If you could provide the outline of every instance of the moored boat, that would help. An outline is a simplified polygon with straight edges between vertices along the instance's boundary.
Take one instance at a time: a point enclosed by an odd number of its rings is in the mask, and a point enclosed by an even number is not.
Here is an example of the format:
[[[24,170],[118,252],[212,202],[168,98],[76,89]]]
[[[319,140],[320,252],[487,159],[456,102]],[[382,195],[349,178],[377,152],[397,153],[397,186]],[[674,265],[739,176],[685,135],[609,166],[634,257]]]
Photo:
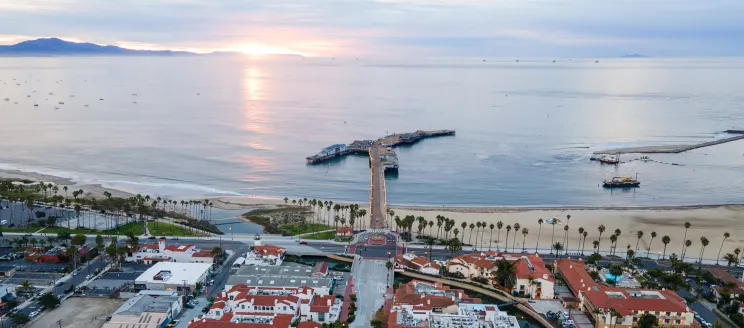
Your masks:
[[[608,188],[625,188],[640,187],[640,181],[636,179],[629,177],[613,177],[612,179],[603,181],[603,187]]]

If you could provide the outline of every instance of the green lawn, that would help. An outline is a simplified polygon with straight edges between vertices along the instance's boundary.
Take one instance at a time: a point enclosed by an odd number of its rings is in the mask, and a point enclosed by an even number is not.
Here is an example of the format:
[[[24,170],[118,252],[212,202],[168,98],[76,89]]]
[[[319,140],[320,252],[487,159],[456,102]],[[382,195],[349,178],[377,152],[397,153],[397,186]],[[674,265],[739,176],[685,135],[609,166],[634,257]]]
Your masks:
[[[69,229],[65,227],[47,227],[40,231],[40,233],[53,233],[68,232],[72,235],[79,234],[96,234],[101,233],[100,231],[88,229],[87,228],[73,229]]]
[[[41,228],[34,226],[30,227],[2,227],[1,231],[4,232],[16,232],[20,233],[23,232],[28,233],[32,233],[37,231],[41,229]]]
[[[133,232],[135,236],[143,235],[145,233],[144,226],[142,222],[131,222],[113,229],[105,230],[101,232],[101,234],[116,235],[122,235],[129,231]]]
[[[186,228],[180,226],[167,223],[159,222],[148,222],[148,228],[151,234],[157,236],[197,236],[204,235],[199,233],[190,231]]]
[[[327,240],[334,239],[336,235],[336,231],[329,231],[325,232],[322,232],[314,234],[302,236],[301,239],[318,240]]]
[[[302,225],[298,224],[292,224],[288,225],[283,225],[278,228],[283,232],[293,235],[297,235],[300,234],[333,229],[332,227],[322,224],[307,224],[303,227]],[[335,235],[335,231],[333,234]]]

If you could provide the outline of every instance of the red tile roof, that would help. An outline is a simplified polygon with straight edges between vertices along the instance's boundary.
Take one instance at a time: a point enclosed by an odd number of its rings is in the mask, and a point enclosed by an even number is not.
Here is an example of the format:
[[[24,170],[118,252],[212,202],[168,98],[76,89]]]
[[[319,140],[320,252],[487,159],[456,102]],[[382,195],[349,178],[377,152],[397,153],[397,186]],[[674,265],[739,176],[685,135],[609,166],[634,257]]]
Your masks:
[[[285,248],[280,247],[273,245],[260,245],[258,246],[254,246],[254,251],[258,253],[262,256],[268,256],[281,257],[285,252]]]
[[[167,250],[175,252],[185,252],[189,249],[195,247],[195,245],[193,244],[188,244],[186,245],[169,245],[165,246],[165,250]]]
[[[201,250],[192,254],[192,257],[213,257],[212,252],[209,250]]]
[[[255,323],[245,323],[227,322],[219,320],[203,319],[195,321],[189,324],[188,328],[289,328],[293,316],[286,314],[278,314],[273,319],[271,324]]]
[[[744,287],[744,282],[741,281],[737,279],[728,272],[726,270],[719,268],[709,268],[705,270],[709,271],[709,272],[717,279],[724,282],[730,282],[736,284],[737,286]]]
[[[631,291],[645,291],[658,293],[662,296],[658,298],[651,298],[631,297],[628,293],[629,289],[604,286],[599,286],[588,291],[582,291],[586,299],[597,308],[601,308],[606,309],[613,308],[624,315],[631,315],[635,311],[685,312],[691,311],[684,302],[682,298],[673,291],[664,289],[660,290],[644,290],[634,289]],[[608,292],[616,294],[619,297],[609,297]]]
[[[589,288],[598,286],[598,284],[593,280],[584,267],[584,262],[581,260],[558,259],[556,263],[558,271],[561,274],[575,296],[578,296],[579,291],[585,291]]]
[[[334,304],[335,296],[331,295],[319,296],[321,295],[317,295],[313,297],[312,302],[310,308],[310,312],[323,313],[328,313],[330,310],[330,306]]]
[[[516,264],[516,276],[521,279],[527,279],[530,277],[534,279],[542,279],[550,281],[555,281],[553,276],[549,270],[545,267],[544,262],[539,256],[533,255],[528,255],[520,259]],[[531,271],[527,260],[533,266]],[[528,258],[526,260],[523,258]]]

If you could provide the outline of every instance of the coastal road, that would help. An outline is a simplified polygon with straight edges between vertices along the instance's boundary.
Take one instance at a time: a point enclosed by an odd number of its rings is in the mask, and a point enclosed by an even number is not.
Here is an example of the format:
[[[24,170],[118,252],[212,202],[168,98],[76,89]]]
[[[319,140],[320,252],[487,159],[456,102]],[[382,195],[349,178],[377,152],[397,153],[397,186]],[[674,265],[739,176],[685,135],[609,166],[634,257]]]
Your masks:
[[[384,177],[384,170],[381,164],[380,155],[380,145],[376,143],[369,149],[370,161],[370,226],[369,224],[370,229],[385,229],[385,218],[387,214],[387,210]]]

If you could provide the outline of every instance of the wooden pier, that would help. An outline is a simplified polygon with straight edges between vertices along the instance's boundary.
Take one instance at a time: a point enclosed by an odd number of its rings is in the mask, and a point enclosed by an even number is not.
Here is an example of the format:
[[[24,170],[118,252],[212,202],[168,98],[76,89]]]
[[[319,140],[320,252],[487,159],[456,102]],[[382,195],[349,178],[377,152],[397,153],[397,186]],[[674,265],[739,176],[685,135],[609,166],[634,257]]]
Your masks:
[[[592,154],[601,154],[612,155],[636,153],[681,153],[695,149],[717,145],[734,141],[744,139],[744,130],[727,130],[724,132],[731,134],[738,134],[738,135],[726,138],[690,145],[673,145],[655,146],[635,147],[619,148],[596,151]]]
[[[374,230],[386,229],[387,205],[385,183],[385,173],[390,172],[397,172],[399,167],[397,155],[393,148],[399,145],[414,143],[426,138],[455,135],[455,130],[441,130],[427,131],[419,130],[411,133],[389,135],[376,140],[357,140],[348,145],[338,144],[327,147],[317,154],[306,158],[307,164],[317,164],[337,157],[356,154],[369,156],[370,168],[370,228]]]

